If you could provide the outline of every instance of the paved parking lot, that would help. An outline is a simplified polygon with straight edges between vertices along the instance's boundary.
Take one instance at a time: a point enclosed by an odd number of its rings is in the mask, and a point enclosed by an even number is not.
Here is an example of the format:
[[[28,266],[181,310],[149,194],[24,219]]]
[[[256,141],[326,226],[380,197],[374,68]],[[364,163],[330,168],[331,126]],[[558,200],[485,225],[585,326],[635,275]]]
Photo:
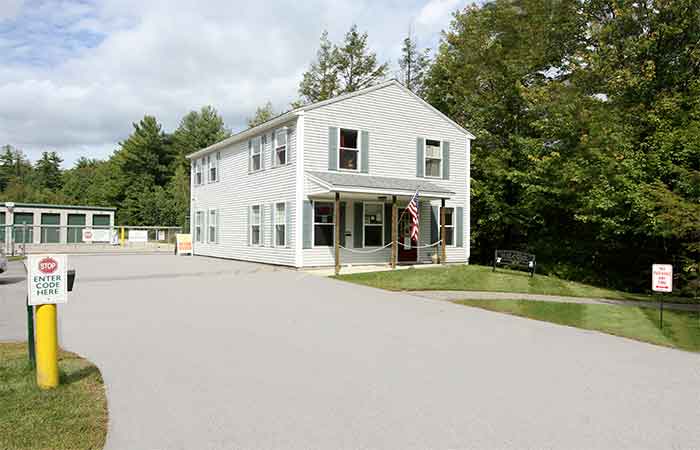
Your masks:
[[[69,258],[79,275],[69,304],[60,308],[62,346],[92,359],[101,369],[106,382],[110,413],[108,449],[369,448],[405,449],[488,448],[700,448],[700,356],[614,337],[401,294],[381,291],[284,269],[232,261],[164,255],[124,255],[120,256],[76,256]],[[0,285],[0,339],[23,338],[23,292],[18,283]]]

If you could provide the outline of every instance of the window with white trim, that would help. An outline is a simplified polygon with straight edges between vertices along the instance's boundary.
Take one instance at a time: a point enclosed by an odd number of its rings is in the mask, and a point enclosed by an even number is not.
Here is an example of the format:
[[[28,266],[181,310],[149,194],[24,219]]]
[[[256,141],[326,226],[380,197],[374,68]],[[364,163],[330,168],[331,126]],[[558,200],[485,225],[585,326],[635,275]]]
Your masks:
[[[275,206],[274,214],[275,246],[280,247],[286,246],[286,228],[287,218],[286,203],[282,202],[277,202]]]
[[[195,241],[198,242],[202,243],[203,241],[202,229],[203,225],[203,211],[196,211],[195,216]]]
[[[196,160],[195,161],[195,185],[201,185],[203,180],[202,179],[202,159],[198,159]]]
[[[215,243],[217,239],[217,214],[218,214],[217,210],[209,210],[208,225],[208,243]]]
[[[275,150],[274,154],[275,162],[275,166],[285,165],[287,162],[287,137],[288,137],[286,128],[282,128],[275,132],[274,146]]]
[[[334,246],[334,233],[335,229],[334,214],[334,202],[314,202],[314,246]]]
[[[442,173],[442,150],[440,141],[427,139],[425,141],[425,177],[441,177]]]
[[[252,205],[250,212],[250,235],[251,245],[261,245],[261,205]]]
[[[445,236],[446,246],[455,246],[455,208],[451,207],[445,207]]]
[[[357,130],[345,129],[340,128],[339,132],[340,136],[339,141],[339,156],[338,160],[339,164],[339,169],[352,170],[359,170],[359,134]]]
[[[364,202],[364,227],[363,234],[364,238],[363,245],[365,247],[380,247],[383,245],[384,235],[384,203],[376,203]]]
[[[209,182],[218,182],[218,170],[220,158],[220,152],[216,152],[216,155],[210,155],[211,159],[207,162],[209,162],[208,168]]]
[[[262,166],[262,138],[259,136],[254,138],[249,141],[250,167],[251,172],[257,171],[261,170]]]

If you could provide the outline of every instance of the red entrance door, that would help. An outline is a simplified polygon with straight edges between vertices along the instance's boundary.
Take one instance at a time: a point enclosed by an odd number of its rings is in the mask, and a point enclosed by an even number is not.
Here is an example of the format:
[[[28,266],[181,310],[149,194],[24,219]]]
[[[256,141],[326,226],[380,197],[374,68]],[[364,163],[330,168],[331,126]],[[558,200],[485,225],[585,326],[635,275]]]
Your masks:
[[[397,233],[399,245],[398,246],[398,263],[407,262],[413,263],[417,262],[417,248],[418,242],[415,240],[410,238],[411,215],[404,209],[399,209],[398,212],[399,217],[401,218],[398,225],[398,233]]]

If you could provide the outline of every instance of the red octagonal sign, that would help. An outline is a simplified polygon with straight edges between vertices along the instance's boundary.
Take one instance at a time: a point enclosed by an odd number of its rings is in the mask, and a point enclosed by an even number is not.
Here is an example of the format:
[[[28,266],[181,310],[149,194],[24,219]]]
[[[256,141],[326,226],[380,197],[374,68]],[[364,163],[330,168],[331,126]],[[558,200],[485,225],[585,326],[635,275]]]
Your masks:
[[[47,257],[40,260],[38,264],[38,267],[41,272],[45,274],[50,274],[56,271],[58,264],[56,260],[50,257]]]

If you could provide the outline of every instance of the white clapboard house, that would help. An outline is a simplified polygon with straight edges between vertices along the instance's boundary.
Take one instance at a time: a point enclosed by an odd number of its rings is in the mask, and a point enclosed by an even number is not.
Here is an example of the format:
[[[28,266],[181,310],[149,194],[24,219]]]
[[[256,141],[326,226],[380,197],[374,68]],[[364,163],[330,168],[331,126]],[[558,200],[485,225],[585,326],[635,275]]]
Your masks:
[[[191,212],[194,254],[298,267],[311,267],[367,264],[466,263],[470,254],[470,148],[471,134],[397,82],[392,80],[363,90],[296,109],[189,155],[192,169]],[[419,242],[409,238],[410,217],[404,208],[417,190],[420,215]]]

